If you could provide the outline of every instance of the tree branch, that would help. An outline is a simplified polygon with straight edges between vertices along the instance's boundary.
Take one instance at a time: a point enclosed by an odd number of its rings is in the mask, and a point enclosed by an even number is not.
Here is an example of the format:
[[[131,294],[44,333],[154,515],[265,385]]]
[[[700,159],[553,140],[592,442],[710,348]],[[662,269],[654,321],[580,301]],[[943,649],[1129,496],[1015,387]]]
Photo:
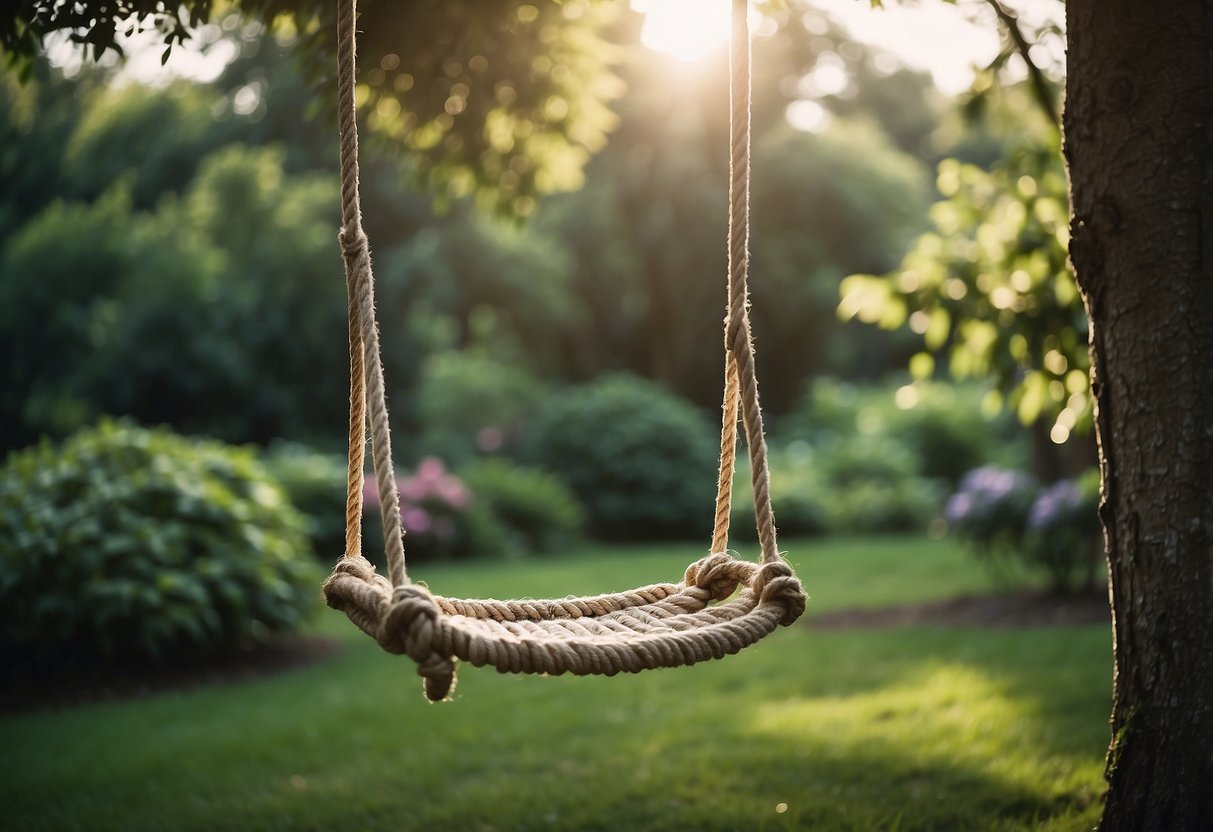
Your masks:
[[[1053,126],[1060,130],[1060,119],[1056,109],[1049,83],[1040,67],[1033,62],[1029,55],[1030,47],[1019,26],[1018,18],[998,0],[986,0],[1006,29],[1016,49],[1027,65],[1032,92],[1042,111]]]

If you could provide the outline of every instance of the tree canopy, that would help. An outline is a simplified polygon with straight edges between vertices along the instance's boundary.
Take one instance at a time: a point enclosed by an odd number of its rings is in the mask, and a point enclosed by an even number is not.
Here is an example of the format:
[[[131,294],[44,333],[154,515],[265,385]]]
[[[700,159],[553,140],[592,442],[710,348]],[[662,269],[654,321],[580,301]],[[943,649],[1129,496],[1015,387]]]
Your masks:
[[[359,97],[371,129],[390,148],[405,152],[415,180],[439,185],[446,199],[471,195],[502,212],[524,216],[533,213],[537,194],[579,186],[587,158],[602,147],[615,119],[607,103],[622,91],[610,68],[614,54],[603,32],[618,15],[614,5],[587,0],[519,2],[515,0],[479,0],[472,2],[367,0],[360,4],[360,53]],[[159,0],[82,0],[66,4],[54,0],[18,0],[0,7],[0,44],[9,63],[27,76],[47,39],[64,39],[82,45],[93,58],[122,51],[125,38],[151,31],[163,36],[165,58],[201,28],[236,7],[243,15],[293,41],[292,52],[319,101],[333,97],[335,6],[326,0],[242,0],[235,4],[198,0],[168,5]]]

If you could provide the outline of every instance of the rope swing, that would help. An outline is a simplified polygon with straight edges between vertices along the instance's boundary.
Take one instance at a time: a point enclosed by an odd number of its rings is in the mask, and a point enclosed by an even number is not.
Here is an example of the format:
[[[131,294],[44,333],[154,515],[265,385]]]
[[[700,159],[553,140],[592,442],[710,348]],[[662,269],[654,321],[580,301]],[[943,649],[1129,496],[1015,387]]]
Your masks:
[[[720,460],[714,531],[709,555],[689,565],[680,584],[664,583],[598,596],[549,600],[467,600],[438,596],[408,578],[381,363],[369,245],[361,223],[355,93],[355,0],[340,0],[337,20],[342,223],[339,235],[346,271],[349,315],[350,407],[345,553],[324,585],[325,599],[391,653],[405,654],[416,662],[430,701],[446,699],[454,685],[456,660],[513,673],[605,675],[687,665],[736,653],[784,625],[791,625],[805,610],[806,596],[790,565],[779,555],[770,495],[768,466],[748,313],[747,277],[749,225],[750,128],[750,46],[746,0],[733,0],[730,64],[731,87],[730,198],[728,249],[728,300],[725,328],[726,363]],[[727,553],[739,413],[746,435],[752,473],[755,516],[762,555],[759,563],[740,560]],[[388,575],[380,575],[361,554],[363,471],[368,418],[374,471],[380,500]]]

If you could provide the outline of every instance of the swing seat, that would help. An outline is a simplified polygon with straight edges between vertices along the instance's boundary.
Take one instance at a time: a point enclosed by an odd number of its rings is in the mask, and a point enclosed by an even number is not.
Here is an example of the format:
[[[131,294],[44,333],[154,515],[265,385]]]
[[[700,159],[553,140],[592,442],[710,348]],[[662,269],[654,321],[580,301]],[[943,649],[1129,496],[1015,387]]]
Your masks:
[[[603,675],[689,665],[735,653],[766,636],[778,626],[792,624],[805,609],[806,595],[791,568],[783,559],[760,565],[717,552],[690,564],[681,583],[660,583],[618,593],[548,600],[468,600],[433,595],[426,586],[410,583],[395,587],[363,557],[343,558],[323,587],[326,599],[390,653],[407,655],[416,662],[430,701],[444,700],[454,685],[456,658],[478,667],[490,665],[504,673]]]
[[[689,665],[735,653],[802,615],[807,598],[792,569],[778,551],[770,493],[770,480],[748,313],[747,272],[750,100],[750,48],[747,20],[748,0],[733,0],[731,128],[728,314],[725,320],[726,365],[715,523],[709,555],[689,565],[680,584],[656,584],[618,593],[550,600],[467,600],[438,596],[408,579],[379,344],[369,244],[360,222],[355,82],[355,0],[338,0],[338,85],[343,221],[339,238],[345,262],[349,307],[350,407],[346,510],[346,552],[323,587],[326,600],[391,653],[407,655],[416,662],[430,701],[446,699],[454,683],[456,660],[513,673],[603,675]],[[744,425],[750,456],[756,528],[762,552],[759,564],[726,555],[739,418]],[[361,553],[363,474],[368,423],[382,517],[388,576],[379,575]]]

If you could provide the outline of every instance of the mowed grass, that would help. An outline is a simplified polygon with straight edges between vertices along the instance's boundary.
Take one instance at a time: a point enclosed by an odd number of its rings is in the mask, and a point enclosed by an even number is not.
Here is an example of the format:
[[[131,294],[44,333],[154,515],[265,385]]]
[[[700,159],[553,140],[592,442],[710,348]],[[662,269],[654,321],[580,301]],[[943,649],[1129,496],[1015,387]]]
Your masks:
[[[691,830],[811,829],[818,830],[1077,830],[1091,828],[1098,816],[1110,694],[1110,637],[1106,627],[1013,631],[965,631],[922,627],[893,631],[815,631],[810,618],[731,658],[686,669],[604,679],[511,677],[463,667],[455,703],[427,704],[410,661],[385,654],[337,613],[324,611],[314,627],[345,642],[343,655],[324,665],[240,684],[0,719],[0,810],[4,829],[93,830]],[[950,543],[906,538],[785,544],[810,590],[810,611],[912,602],[980,591],[990,585],[980,570]],[[678,577],[699,548],[675,547],[583,550],[558,559],[415,568],[416,575],[445,594],[546,596],[603,591]]]

